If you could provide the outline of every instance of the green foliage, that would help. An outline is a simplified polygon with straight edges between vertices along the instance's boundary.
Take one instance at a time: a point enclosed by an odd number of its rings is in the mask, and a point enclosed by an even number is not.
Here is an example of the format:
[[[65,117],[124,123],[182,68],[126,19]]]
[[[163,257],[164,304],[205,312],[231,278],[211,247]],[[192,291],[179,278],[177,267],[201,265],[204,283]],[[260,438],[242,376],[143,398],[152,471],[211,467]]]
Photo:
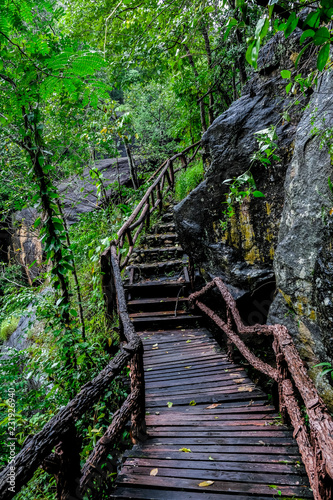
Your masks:
[[[321,370],[320,376],[322,377],[325,375],[329,375],[329,376],[333,382],[333,367],[332,363],[328,362],[323,362],[315,365],[313,366],[317,367],[322,367],[322,372]]]
[[[17,327],[19,322],[19,318],[13,317],[11,317],[6,320],[0,323],[0,340],[5,341],[9,338],[11,334],[15,331]]]
[[[330,45],[333,39],[332,34],[332,30],[327,26],[322,26],[322,22],[326,24],[331,20],[333,13],[333,7],[330,0],[327,0],[315,6],[315,10],[310,12],[304,22],[303,29],[305,28],[300,40],[301,46],[306,39],[310,38],[310,42],[301,49],[296,60],[295,65],[297,67],[301,57],[307,48],[311,45],[320,47],[317,58],[317,67],[318,71],[323,71],[329,59]],[[294,2],[288,1],[270,0],[265,14],[258,22],[254,36],[248,40],[249,45],[247,50],[246,57],[247,61],[255,68],[257,67],[257,60],[260,46],[268,32],[276,4],[283,8],[286,18],[285,22],[276,21],[275,26],[276,31],[283,31],[287,39],[290,35],[295,31],[296,27],[301,25],[300,18],[294,10]],[[301,3],[304,7],[308,4],[313,6],[313,2],[306,1]]]
[[[202,162],[197,162],[195,165],[179,172],[176,179],[175,186],[175,195],[176,199],[180,201],[186,197],[203,179],[204,173]]]

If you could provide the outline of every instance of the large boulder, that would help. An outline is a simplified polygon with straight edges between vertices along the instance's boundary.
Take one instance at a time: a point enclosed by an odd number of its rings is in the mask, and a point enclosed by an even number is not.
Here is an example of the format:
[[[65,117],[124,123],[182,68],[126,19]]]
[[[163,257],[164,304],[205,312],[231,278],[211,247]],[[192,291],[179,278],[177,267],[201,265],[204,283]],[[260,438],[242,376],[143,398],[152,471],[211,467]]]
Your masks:
[[[296,33],[286,41],[281,33],[277,35],[261,50],[258,62],[259,71],[244,88],[244,95],[232,104],[229,109],[216,119],[204,135],[202,141],[210,153],[212,161],[205,175],[205,179],[191,194],[175,207],[175,220],[182,243],[197,263],[199,261],[209,274],[223,276],[234,288],[234,293],[238,296],[245,292],[252,291],[274,275],[273,262],[284,198],[283,188],[286,171],[293,153],[293,142],[302,110],[308,99],[303,96],[298,105],[292,107],[289,121],[283,119],[283,114],[295,98],[287,95],[285,91],[286,81],[282,79],[279,67],[293,68],[293,55],[299,47],[299,32]],[[236,215],[230,220],[227,231],[223,231],[220,223],[229,186],[223,181],[237,177],[250,169],[253,175],[258,189],[265,194],[265,198],[245,199],[241,205],[235,206]],[[280,160],[267,167],[253,162],[250,157],[259,149],[255,133],[273,126],[277,126]]]

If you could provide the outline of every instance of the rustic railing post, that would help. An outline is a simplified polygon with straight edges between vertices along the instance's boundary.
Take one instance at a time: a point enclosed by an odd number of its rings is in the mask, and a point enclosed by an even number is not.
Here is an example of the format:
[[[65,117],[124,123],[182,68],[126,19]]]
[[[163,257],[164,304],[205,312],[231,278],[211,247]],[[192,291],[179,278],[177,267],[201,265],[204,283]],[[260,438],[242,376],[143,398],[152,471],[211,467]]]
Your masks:
[[[169,164],[170,177],[171,183],[171,189],[173,189],[174,188],[175,180],[173,164],[173,161],[170,161]]]
[[[160,187],[160,183],[159,183],[156,185],[157,199],[159,201],[158,208],[160,214],[162,210],[162,199]]]
[[[65,434],[64,432],[60,442],[55,446],[55,452],[46,458],[42,464],[42,468],[55,476],[57,487],[57,500],[71,500],[77,498],[77,490],[81,475],[80,464],[80,459],[81,443],[77,436],[74,420]]]
[[[148,206],[146,218],[146,228],[148,229],[150,225],[150,204],[149,199],[148,197],[146,205]]]
[[[134,355],[130,363],[131,383],[131,391],[137,391],[138,393],[137,405],[132,413],[131,422],[131,439],[134,444],[145,440],[147,436],[146,432],[145,411],[145,390],[144,375],[143,352],[143,346],[141,342],[139,349]]]
[[[278,375],[278,379],[277,383],[278,387],[279,409],[283,422],[286,422],[288,419],[288,413],[285,400],[284,395],[282,384],[283,380],[288,379],[288,367],[286,361],[282,352],[281,351],[279,343],[277,336],[274,331],[273,345],[272,345],[276,358],[276,367]]]
[[[232,341],[231,341],[229,337],[227,337],[227,355],[229,360],[233,362],[234,360],[234,345]],[[231,312],[228,306],[227,307],[226,311],[227,319],[227,325],[230,330],[232,330],[232,317]]]
[[[110,248],[109,248],[101,254],[101,271],[102,289],[104,298],[106,305],[107,320],[112,321],[114,312],[116,308],[116,300],[111,262],[110,261]]]
[[[186,156],[185,155],[181,155],[180,158],[182,166],[183,169],[184,167],[185,171],[188,165],[187,164]]]

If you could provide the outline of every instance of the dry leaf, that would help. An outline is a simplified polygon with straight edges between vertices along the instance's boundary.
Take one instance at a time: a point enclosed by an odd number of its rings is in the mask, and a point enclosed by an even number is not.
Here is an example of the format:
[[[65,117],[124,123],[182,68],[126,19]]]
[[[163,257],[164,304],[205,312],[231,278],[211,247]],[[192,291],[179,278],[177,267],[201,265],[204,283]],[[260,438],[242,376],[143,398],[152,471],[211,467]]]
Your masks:
[[[211,485],[214,484],[214,481],[204,481],[200,483],[197,485],[200,487],[206,487]]]
[[[157,343],[152,346],[153,347],[157,347],[158,345],[158,343]]]
[[[156,476],[158,473],[158,468],[155,468],[150,471],[150,476]]]
[[[242,386],[244,387],[239,387],[238,390],[239,392],[243,392],[247,391],[248,392],[252,392],[253,390],[253,388],[248,386]]]
[[[234,382],[238,384],[243,382],[245,379],[246,378],[241,378],[239,379],[233,379]]]
[[[191,450],[187,448],[182,448],[178,450],[186,453],[191,453]]]
[[[266,445],[266,443],[260,440],[259,439],[258,443],[264,445]]]
[[[205,408],[207,409],[213,409],[218,407],[222,405],[220,404],[214,403],[216,404],[212,404],[209,406]]]
[[[189,369],[193,366],[185,366],[185,369]]]
[[[215,460],[213,457],[209,456],[209,460]]]

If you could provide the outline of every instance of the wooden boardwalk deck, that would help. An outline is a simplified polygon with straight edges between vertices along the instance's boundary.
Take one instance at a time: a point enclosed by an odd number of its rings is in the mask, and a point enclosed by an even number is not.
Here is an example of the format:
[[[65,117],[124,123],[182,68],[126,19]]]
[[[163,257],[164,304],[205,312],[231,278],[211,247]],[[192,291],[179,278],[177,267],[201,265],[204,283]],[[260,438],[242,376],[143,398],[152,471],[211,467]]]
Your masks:
[[[180,250],[172,221],[172,214],[166,214],[167,227],[160,223],[152,230],[154,234],[146,238],[146,245],[135,252],[145,263],[135,264],[134,276],[138,271],[139,283],[127,284],[127,305],[131,319],[144,344],[144,356],[148,439],[128,452],[118,477],[115,490],[111,498],[171,500],[266,500],[274,498],[302,499],[313,498],[297,444],[289,428],[280,424],[275,408],[269,404],[266,394],[249,379],[243,366],[231,363],[209,331],[200,325],[204,324],[202,316],[186,311],[189,283],[186,271],[182,274],[184,264],[179,259]],[[173,278],[166,278],[163,258],[175,273]],[[174,262],[170,261],[171,246],[177,249]],[[164,230],[168,231],[168,240],[162,239]]]
[[[111,498],[132,498],[180,500],[199,499],[243,500],[252,498],[263,500],[275,498],[312,498],[304,468],[291,430],[278,424],[275,408],[268,403],[266,395],[251,382],[242,366],[230,363],[208,331],[202,328],[190,329],[181,328],[169,331],[142,332],[145,352],[146,395],[148,438],[143,444],[135,446],[128,454],[118,479],[116,491]]]

